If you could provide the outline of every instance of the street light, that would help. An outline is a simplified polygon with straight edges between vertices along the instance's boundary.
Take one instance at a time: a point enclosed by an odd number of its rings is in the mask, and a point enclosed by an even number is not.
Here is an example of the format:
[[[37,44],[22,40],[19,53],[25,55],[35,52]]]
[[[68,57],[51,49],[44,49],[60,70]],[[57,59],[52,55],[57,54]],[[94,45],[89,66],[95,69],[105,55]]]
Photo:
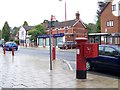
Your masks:
[[[67,13],[66,6],[66,0],[65,1],[65,27],[64,31],[65,29],[64,33],[67,33],[67,26],[66,25],[67,15],[66,11]],[[67,41],[65,36],[66,49],[67,49]],[[61,1],[63,0],[58,0]]]
[[[66,0],[65,1],[65,33],[67,33],[66,30],[66,25],[67,15],[66,11],[67,13],[66,8]],[[63,0],[58,0],[61,1]]]

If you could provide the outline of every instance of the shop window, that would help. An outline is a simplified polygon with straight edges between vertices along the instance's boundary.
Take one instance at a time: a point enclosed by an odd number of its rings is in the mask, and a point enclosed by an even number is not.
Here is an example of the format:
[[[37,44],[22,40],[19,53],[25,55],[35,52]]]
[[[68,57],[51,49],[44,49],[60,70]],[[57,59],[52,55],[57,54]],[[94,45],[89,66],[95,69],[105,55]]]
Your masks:
[[[49,38],[46,38],[46,46],[49,46]]]
[[[43,38],[40,38],[39,41],[39,46],[43,46],[44,45],[43,42]]]

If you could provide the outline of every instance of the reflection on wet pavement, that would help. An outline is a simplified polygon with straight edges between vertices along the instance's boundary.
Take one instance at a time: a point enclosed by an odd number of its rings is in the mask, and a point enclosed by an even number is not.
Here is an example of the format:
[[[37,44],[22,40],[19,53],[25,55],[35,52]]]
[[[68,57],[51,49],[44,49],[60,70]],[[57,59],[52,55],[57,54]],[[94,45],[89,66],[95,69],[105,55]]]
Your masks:
[[[88,78],[84,80],[76,79],[75,75],[75,71],[71,71],[63,68],[63,62],[59,60],[57,60],[53,61],[53,70],[50,71],[49,68],[49,57],[44,57],[40,55],[39,57],[27,55],[21,54],[23,53],[16,52],[14,57],[12,57],[11,52],[7,52],[6,56],[5,54],[4,56],[1,50],[0,51],[0,88],[118,88],[118,79],[105,76],[95,75],[91,73],[87,74]]]

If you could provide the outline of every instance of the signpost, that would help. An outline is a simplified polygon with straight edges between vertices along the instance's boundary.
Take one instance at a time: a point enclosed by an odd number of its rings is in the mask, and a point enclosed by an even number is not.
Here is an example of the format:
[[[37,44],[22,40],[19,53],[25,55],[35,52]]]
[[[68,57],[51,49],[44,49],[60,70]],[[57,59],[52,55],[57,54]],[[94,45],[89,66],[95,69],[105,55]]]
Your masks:
[[[50,51],[50,70],[52,70],[52,47],[51,43],[52,45],[51,40],[51,27],[50,30],[50,35],[49,39]]]
[[[64,35],[64,33],[56,34],[52,34],[52,28],[54,27],[55,19],[55,18],[52,14],[51,17],[51,21],[48,21],[49,26],[48,24],[50,31],[49,29],[50,33],[48,34],[42,34],[37,37],[40,38],[49,38],[49,44],[50,48],[49,46],[50,50],[50,70],[52,70],[52,56],[52,52],[54,54],[55,52],[55,47],[52,47],[52,37],[56,38],[57,37],[63,37]],[[54,50],[54,53],[51,51]],[[55,54],[54,56],[53,54],[54,58],[55,56]]]
[[[50,34],[49,39],[50,51],[50,70],[52,70],[52,45],[51,41],[52,33],[52,27],[54,27],[54,24],[55,16],[51,15],[51,19],[50,23],[49,27],[50,25]]]

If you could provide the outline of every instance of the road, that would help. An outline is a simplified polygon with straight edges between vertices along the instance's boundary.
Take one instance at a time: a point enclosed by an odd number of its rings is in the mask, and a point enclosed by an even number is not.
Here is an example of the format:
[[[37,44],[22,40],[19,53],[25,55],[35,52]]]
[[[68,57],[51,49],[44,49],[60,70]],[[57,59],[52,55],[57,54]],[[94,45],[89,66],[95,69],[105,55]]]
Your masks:
[[[75,65],[76,55],[76,50],[75,49],[71,50],[72,49],[67,50],[63,49],[56,49],[56,59],[59,60],[64,60],[69,64],[70,64],[69,68],[70,66],[74,71],[76,68],[76,63]],[[41,57],[40,56],[48,57],[49,60],[50,55],[50,53],[49,49],[43,48],[20,48],[18,52],[15,53],[30,54],[28,55],[39,57],[37,56]]]
[[[42,56],[49,57],[50,53],[51,52],[47,49],[41,48],[43,49],[37,48],[19,48],[19,50],[14,53],[20,54],[18,53],[27,54],[28,54],[32,56]],[[56,55],[56,59],[61,60],[75,61],[76,55],[74,54],[76,54],[75,50],[63,50],[57,49]],[[9,52],[9,51],[8,50],[8,52]]]

